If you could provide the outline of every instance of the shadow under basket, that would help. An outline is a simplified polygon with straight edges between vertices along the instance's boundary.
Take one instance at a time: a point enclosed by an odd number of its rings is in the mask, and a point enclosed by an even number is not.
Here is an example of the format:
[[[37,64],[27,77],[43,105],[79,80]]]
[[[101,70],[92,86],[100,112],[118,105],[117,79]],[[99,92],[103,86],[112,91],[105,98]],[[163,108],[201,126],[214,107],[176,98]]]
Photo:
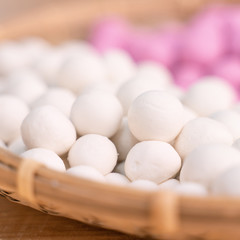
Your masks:
[[[140,236],[145,236],[162,239],[236,239],[240,240],[240,198],[218,197],[189,197],[179,196],[171,192],[164,191],[154,192],[149,192],[104,184],[81,179],[48,169],[36,162],[18,157],[3,149],[0,149],[0,194],[12,201],[21,203],[50,214],[75,219],[86,223]],[[100,17],[112,13],[120,15],[134,22],[152,24],[170,18],[186,19],[206,4],[213,1],[201,0],[190,1],[186,0],[171,0],[167,1],[161,0],[100,0],[78,1],[72,0],[68,1],[59,1],[57,5],[50,3],[46,6],[23,13],[2,23],[0,30],[0,40],[20,38],[26,36],[40,36],[52,42],[60,42],[64,40],[86,35],[90,25]],[[229,2],[240,2],[238,1],[226,1]]]

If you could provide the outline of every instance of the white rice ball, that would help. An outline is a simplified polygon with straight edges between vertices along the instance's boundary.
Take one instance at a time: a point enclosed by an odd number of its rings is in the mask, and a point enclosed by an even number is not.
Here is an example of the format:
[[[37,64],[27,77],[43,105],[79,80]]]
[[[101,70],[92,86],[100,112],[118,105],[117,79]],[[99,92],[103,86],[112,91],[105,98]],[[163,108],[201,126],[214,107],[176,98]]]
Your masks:
[[[123,108],[124,115],[127,115],[129,109],[132,103],[137,97],[145,92],[152,90],[163,90],[167,89],[169,82],[169,81],[168,77],[164,76],[162,76],[161,72],[161,70],[159,74],[158,71],[160,69],[154,67],[157,73],[156,74],[154,70],[147,69],[149,68],[145,65],[141,67],[142,71],[139,70],[138,74],[136,74],[133,78],[129,80],[124,82],[119,88],[117,92],[117,96],[121,103]]]
[[[47,87],[43,80],[34,72],[30,70],[21,70],[8,75],[7,82],[8,80],[5,90],[6,93],[14,95],[18,97],[28,104],[30,104],[42,95],[47,89]]]
[[[123,186],[128,184],[130,182],[128,178],[125,176],[121,174],[117,173],[110,173],[106,175],[105,178],[107,183],[115,185],[119,185]]]
[[[127,53],[128,52],[118,49],[113,49],[106,51],[103,56],[103,61],[107,69],[108,78],[110,82],[119,84],[133,77],[136,71],[136,67],[135,64],[131,58]]]
[[[176,150],[183,159],[189,154],[196,148],[201,145],[211,143],[223,143],[231,145],[233,141],[233,138],[231,134],[225,126],[221,123],[215,120],[209,118],[201,117],[190,121],[184,126],[181,132],[175,141],[174,146]]]
[[[24,50],[19,43],[11,41],[7,42],[4,42],[0,44],[0,74],[2,75],[6,75],[16,70],[26,67],[28,63],[28,58],[25,53]]]
[[[227,83],[223,80],[217,77],[209,76],[211,77],[205,77],[200,80],[189,88],[185,94],[182,100],[185,105],[192,109],[201,116],[207,116],[217,111],[223,110],[229,108],[233,104],[236,99],[236,95],[234,89]]]
[[[170,144],[164,142],[158,141],[142,141],[144,142],[137,143],[130,151],[127,156],[125,163],[125,171],[127,176],[131,181],[141,179],[150,180],[158,184],[167,180],[175,176],[180,169],[181,165],[181,160],[178,154]]]
[[[164,91],[149,91],[144,93],[135,99],[130,108],[128,112],[128,122],[129,128],[132,133],[139,141],[150,140],[157,140],[169,142],[173,140],[177,136],[181,130],[183,126],[184,116],[184,112],[183,107],[180,101],[175,97],[171,95]]]
[[[208,188],[209,188],[214,180],[222,173],[228,169],[236,165],[240,164],[240,152],[234,148],[230,146],[223,144],[216,144],[207,144],[200,146],[190,153],[184,161],[182,169],[180,173],[180,182],[195,182],[203,185]]]
[[[20,130],[22,122],[26,116],[28,114],[29,110],[26,104],[20,99],[12,95],[11,95],[4,94],[0,96],[0,139],[1,139],[6,143],[8,143],[19,137],[21,132]]]
[[[240,165],[238,165],[226,170],[226,171],[219,175],[213,182],[211,188],[213,194],[218,195],[231,196],[235,197],[239,197],[240,195]]]
[[[228,109],[229,110],[224,110],[216,112],[210,115],[209,117],[224,124],[229,131],[232,135],[234,140],[240,138],[240,113],[238,113],[235,111]]]
[[[34,101],[32,105],[31,104],[32,108],[34,108],[46,105],[51,105],[57,108],[64,114],[68,117],[70,117],[70,114],[72,106],[76,98],[75,96],[70,90],[62,88],[56,87],[49,89],[35,101]]]
[[[33,37],[29,37],[27,38],[21,39],[20,44],[28,59],[28,66],[32,66],[32,64],[44,54],[50,50],[51,48],[50,44],[48,42],[41,38]]]
[[[162,190],[171,190],[176,188],[180,183],[177,179],[170,179],[166,181],[161,183],[161,184],[158,185],[159,189]]]
[[[139,78],[146,79],[154,79],[160,82],[162,86],[167,87],[171,86],[171,85],[173,81],[172,76],[170,72],[165,66],[155,62],[150,61],[146,61],[141,63],[138,65],[137,73],[136,73]]]
[[[55,152],[59,155],[61,155],[67,152],[76,140],[76,131],[73,125],[69,119],[55,107],[46,105],[32,110],[23,121],[21,128],[22,133],[22,137],[24,142],[28,148],[45,148],[51,150]]]
[[[106,78],[106,70],[101,59],[98,55],[90,53],[75,55],[64,63],[57,76],[58,78],[58,82],[59,86],[69,89],[75,93],[80,94],[83,89],[88,86],[94,83],[98,83],[104,81]]]
[[[77,166],[70,168],[66,171],[66,173],[74,176],[86,179],[99,182],[106,182],[105,177],[96,169],[90,166],[80,165],[82,166]]]
[[[156,183],[152,181],[148,180],[140,179],[138,180],[132,181],[129,185],[128,183],[128,187],[137,189],[147,191],[157,191],[158,189],[158,187]]]
[[[175,193],[180,194],[178,195],[191,196],[195,196],[204,197],[208,195],[208,191],[207,191],[206,187],[198,183],[192,182],[183,182],[179,184],[173,189]]]
[[[72,107],[71,114],[71,119],[76,128],[79,135],[91,134],[91,133],[95,134],[99,134],[108,137],[112,137],[117,131],[121,123],[122,117],[122,109],[121,105],[118,100],[114,95],[105,92],[99,91],[91,91],[82,94],[77,98]]]
[[[54,170],[64,172],[66,169],[63,160],[54,152],[48,149],[40,148],[33,148],[22,153],[21,156],[22,157],[28,159],[34,160],[43,164],[49,168]]]
[[[61,52],[56,50],[57,49],[52,49],[39,56],[39,57],[35,62],[33,65],[33,69],[42,77],[47,85],[52,86],[56,86],[58,82],[58,78],[57,76],[65,60],[66,60]]]
[[[94,134],[89,134],[79,138],[73,145],[70,150],[68,156],[68,160],[71,167],[82,165],[90,166],[96,168],[101,174],[105,175],[111,172],[114,168],[117,162],[117,151],[113,143],[106,137],[100,135]]]

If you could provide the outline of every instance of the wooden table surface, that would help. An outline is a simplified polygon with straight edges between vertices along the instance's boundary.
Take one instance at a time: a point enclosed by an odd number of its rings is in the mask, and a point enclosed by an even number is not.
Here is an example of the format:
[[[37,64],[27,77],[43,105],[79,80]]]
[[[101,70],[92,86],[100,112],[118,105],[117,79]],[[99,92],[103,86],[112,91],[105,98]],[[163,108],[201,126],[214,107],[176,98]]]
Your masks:
[[[0,239],[3,240],[15,239],[20,240],[28,240],[49,239],[53,240],[58,239],[64,239],[71,240],[75,239],[88,240],[140,240],[140,238],[123,234],[117,232],[90,226],[70,219],[59,217],[49,215],[19,204],[13,203],[7,200],[0,196]]]

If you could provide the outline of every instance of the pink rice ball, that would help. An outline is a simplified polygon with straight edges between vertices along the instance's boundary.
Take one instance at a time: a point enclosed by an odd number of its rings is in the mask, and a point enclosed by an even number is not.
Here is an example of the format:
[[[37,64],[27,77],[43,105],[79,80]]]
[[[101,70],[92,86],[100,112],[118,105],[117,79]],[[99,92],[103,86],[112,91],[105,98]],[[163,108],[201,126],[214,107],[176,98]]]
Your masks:
[[[185,89],[186,89],[194,83],[198,81],[200,78],[206,74],[206,69],[205,71],[204,67],[199,64],[192,62],[182,62],[178,64],[177,63],[173,70],[174,80],[175,78],[175,83],[179,86]]]
[[[128,44],[127,50],[132,56],[135,61],[139,62],[147,60],[157,62],[162,64],[168,67],[172,66],[176,61],[178,56],[178,40],[180,35],[180,31],[177,27],[176,29],[172,28],[167,28],[162,31],[153,32],[151,31],[136,31],[134,35],[132,35],[131,39]]]
[[[98,22],[94,25],[90,34],[90,39],[89,39],[92,44],[98,51],[103,52],[110,48],[124,48],[126,44],[126,42],[129,36],[130,27],[127,22],[126,22],[122,19],[115,17],[110,17],[102,20]]]
[[[213,74],[220,77],[224,79],[230,84],[239,92],[240,92],[240,60],[238,57],[234,56],[226,56],[214,64],[213,69]]]
[[[230,52],[236,54],[240,54],[240,7],[235,6],[235,7],[228,9],[228,15],[226,20],[228,21],[228,33],[225,35],[229,36],[229,41],[228,43]]]
[[[184,36],[182,40],[182,50],[181,54],[183,60],[193,61],[205,65],[211,64],[221,57],[227,50],[226,27],[224,19],[225,14],[223,9],[220,7],[211,8],[201,13],[194,18],[185,32]]]

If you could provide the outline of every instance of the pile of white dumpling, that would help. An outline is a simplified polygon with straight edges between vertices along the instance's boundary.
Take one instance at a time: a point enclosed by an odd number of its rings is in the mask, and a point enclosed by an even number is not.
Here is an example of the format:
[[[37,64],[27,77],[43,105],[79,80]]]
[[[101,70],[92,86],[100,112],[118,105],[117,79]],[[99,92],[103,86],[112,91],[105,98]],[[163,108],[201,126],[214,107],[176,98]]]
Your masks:
[[[135,63],[125,51],[113,49],[100,55],[88,43],[80,41],[70,41],[54,47],[42,39],[34,38],[0,43],[0,146],[25,158],[38,161],[52,169],[90,180],[149,191],[172,190],[179,194],[200,196],[215,195],[225,195],[240,196],[240,107],[234,90],[225,82],[214,76],[206,76],[185,91],[174,85],[171,74],[164,66],[151,62]],[[70,168],[66,169],[63,159],[66,155]]]

